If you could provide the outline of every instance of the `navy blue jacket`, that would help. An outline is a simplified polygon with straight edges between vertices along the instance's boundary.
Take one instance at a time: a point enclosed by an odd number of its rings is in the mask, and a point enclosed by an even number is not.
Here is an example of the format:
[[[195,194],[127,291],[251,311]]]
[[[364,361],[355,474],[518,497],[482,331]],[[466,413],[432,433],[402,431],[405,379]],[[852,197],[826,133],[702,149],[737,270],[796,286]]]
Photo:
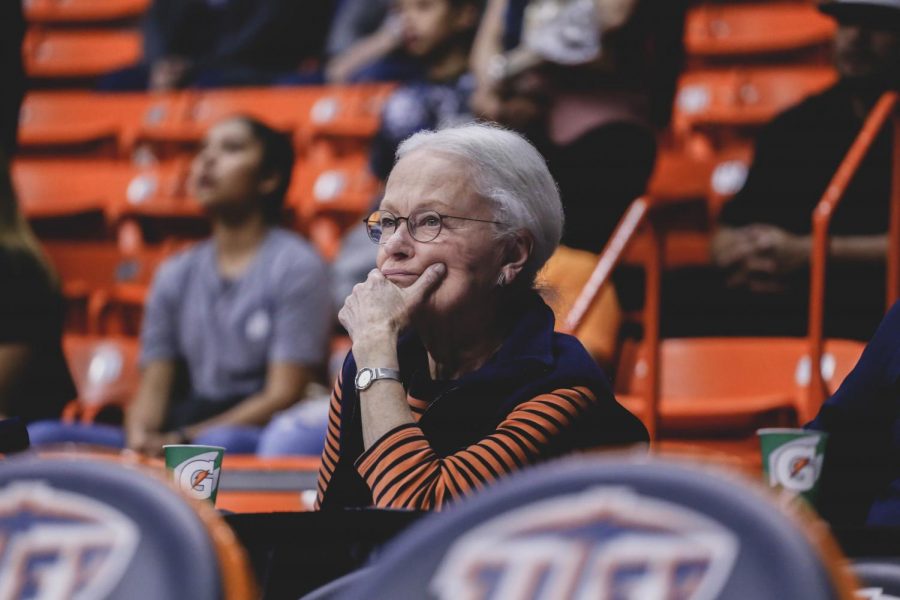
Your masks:
[[[463,449],[490,435],[510,412],[519,405],[535,397],[561,388],[583,386],[591,390],[597,398],[593,411],[583,414],[579,422],[550,449],[544,459],[582,449],[633,444],[648,441],[648,434],[642,423],[616,401],[605,375],[575,337],[554,332],[554,314],[538,295],[533,292],[512,316],[510,332],[501,347],[489,361],[479,369],[452,381],[436,382],[430,391],[430,404],[418,423],[435,454],[443,457]],[[321,509],[352,506],[368,506],[372,504],[371,492],[353,465],[364,451],[358,396],[353,384],[357,367],[350,353],[342,369],[340,456],[321,503]],[[427,368],[427,354],[418,337],[412,332],[401,337],[398,348],[401,376],[405,387]]]
[[[896,303],[888,312],[854,368],[834,395],[825,402],[816,417],[807,427],[828,432],[825,464],[821,484],[821,513],[834,524],[843,526],[874,525],[900,525],[900,403],[900,303]]]

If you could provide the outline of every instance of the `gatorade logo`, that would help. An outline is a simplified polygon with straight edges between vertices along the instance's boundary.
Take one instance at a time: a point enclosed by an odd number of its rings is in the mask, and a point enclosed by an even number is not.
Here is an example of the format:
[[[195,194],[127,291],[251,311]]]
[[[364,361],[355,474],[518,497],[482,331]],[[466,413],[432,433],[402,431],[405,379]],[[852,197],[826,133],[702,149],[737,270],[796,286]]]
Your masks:
[[[217,487],[217,483],[221,470],[215,467],[216,452],[207,452],[192,457],[177,465],[174,469],[174,479],[182,490],[193,498],[205,500],[210,498]]]
[[[815,454],[819,439],[815,436],[810,436],[793,440],[781,446],[772,452],[769,457],[769,469],[770,485],[779,486],[795,492],[806,492],[813,488],[821,472],[824,456]]]

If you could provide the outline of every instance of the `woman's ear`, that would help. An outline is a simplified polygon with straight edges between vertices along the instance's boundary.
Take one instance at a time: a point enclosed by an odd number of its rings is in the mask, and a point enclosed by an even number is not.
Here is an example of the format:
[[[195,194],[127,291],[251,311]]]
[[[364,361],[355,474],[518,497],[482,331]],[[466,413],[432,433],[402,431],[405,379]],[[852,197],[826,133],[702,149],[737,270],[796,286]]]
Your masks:
[[[533,248],[533,239],[529,232],[525,230],[519,230],[512,235],[507,242],[506,247],[506,253],[504,257],[504,263],[501,268],[501,273],[506,285],[510,285],[520,274],[531,255]]]

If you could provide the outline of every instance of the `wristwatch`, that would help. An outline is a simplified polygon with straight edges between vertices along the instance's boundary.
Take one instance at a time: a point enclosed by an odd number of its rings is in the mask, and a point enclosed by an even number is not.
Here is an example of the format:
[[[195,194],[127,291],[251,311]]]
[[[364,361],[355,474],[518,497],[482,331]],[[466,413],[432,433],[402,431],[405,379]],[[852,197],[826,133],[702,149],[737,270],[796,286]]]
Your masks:
[[[392,379],[397,381],[401,381],[399,370],[390,368],[363,368],[358,370],[355,379],[355,386],[358,391],[362,391],[368,389],[376,380],[385,379]]]

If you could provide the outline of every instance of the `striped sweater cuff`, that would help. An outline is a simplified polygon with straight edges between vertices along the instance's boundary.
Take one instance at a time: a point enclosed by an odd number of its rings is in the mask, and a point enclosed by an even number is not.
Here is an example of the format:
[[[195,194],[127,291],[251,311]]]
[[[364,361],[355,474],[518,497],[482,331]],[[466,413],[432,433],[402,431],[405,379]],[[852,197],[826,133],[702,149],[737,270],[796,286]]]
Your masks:
[[[396,427],[388,431],[380,438],[353,463],[362,478],[370,484],[376,479],[382,469],[378,467],[386,464],[383,459],[399,445],[409,438],[422,438],[422,433],[419,427],[411,422]]]

